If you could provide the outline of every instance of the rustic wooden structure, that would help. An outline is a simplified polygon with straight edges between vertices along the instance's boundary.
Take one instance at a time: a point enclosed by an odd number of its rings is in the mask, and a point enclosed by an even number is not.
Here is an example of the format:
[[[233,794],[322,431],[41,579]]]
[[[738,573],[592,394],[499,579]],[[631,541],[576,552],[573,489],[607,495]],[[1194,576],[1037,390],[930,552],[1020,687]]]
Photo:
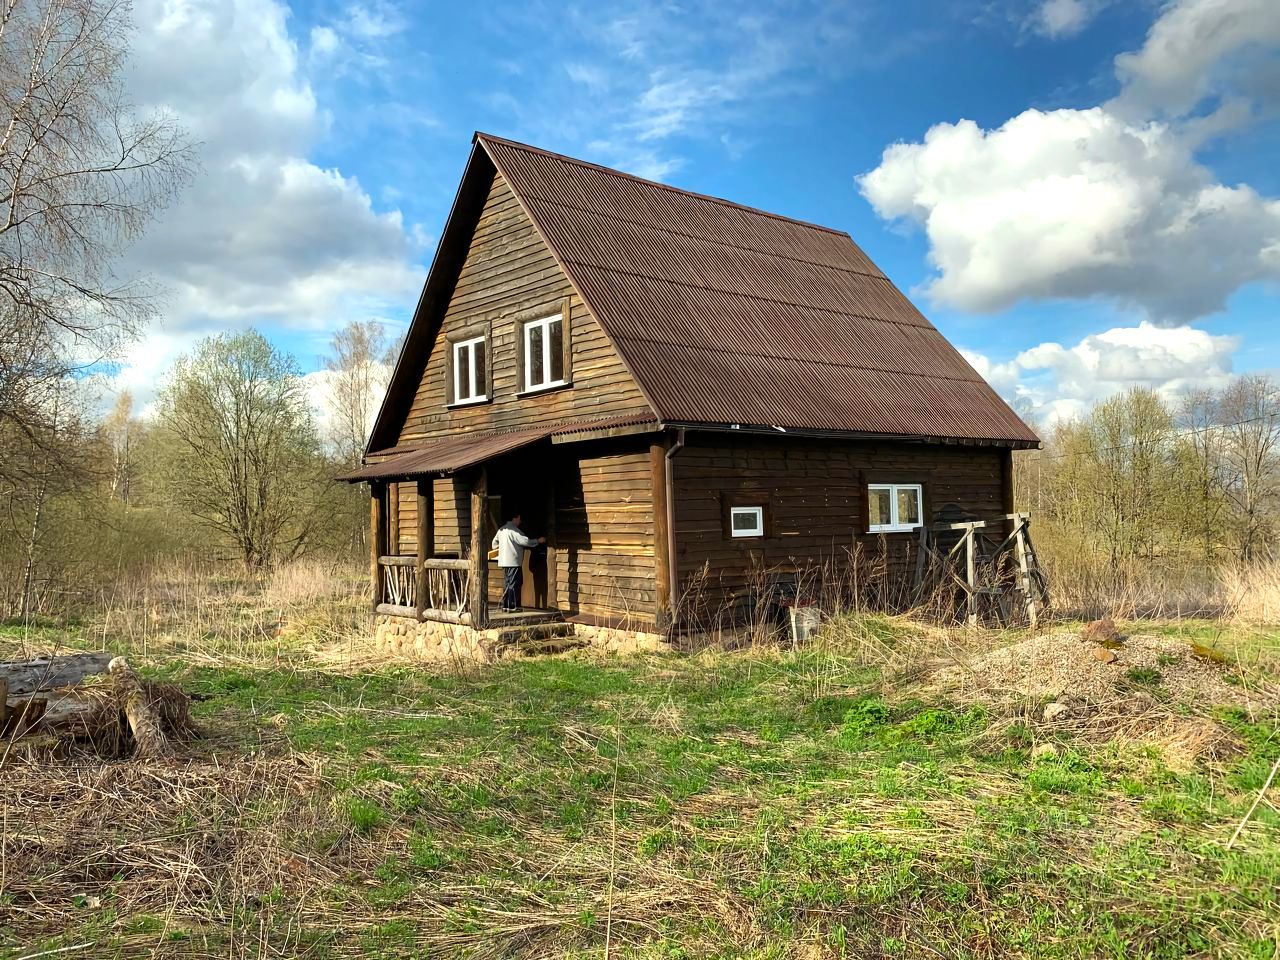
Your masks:
[[[1006,627],[1021,622],[1035,630],[1049,603],[1048,587],[1031,539],[1029,514],[1013,512],[994,521],[972,520],[921,525],[919,532],[913,588],[916,604],[943,599],[970,626],[978,626],[984,617]],[[992,534],[999,532],[1001,539],[994,539]],[[1012,530],[1003,536],[1006,525]]]
[[[845,233],[676,189],[479,133],[360,469],[345,478],[369,484],[374,613],[487,627],[513,622],[493,609],[502,585],[486,555],[496,527],[518,511],[527,534],[547,536],[548,546],[531,554],[520,622],[559,620],[662,631],[688,619],[695,583],[702,606],[740,603],[760,570],[838,563],[874,553],[909,587],[917,533],[943,504],[957,504],[976,520],[1006,523],[1013,512],[1011,451],[1039,445],[1035,436]]]

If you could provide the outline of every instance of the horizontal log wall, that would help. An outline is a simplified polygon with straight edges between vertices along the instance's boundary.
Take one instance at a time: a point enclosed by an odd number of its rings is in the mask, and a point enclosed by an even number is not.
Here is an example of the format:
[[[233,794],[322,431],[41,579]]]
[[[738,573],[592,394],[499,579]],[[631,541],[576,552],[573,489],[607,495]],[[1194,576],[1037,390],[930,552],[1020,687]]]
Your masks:
[[[652,479],[647,436],[604,444],[566,445],[557,452],[563,458],[556,468],[556,496],[555,543],[557,554],[557,593],[561,609],[572,617],[611,622],[625,620],[635,627],[654,623],[656,594]]]
[[[401,443],[462,431],[483,431],[648,412],[648,404],[605,335],[574,290],[500,174],[496,175],[443,321],[442,332],[427,361],[425,372],[399,437]],[[518,397],[523,385],[517,366],[518,321],[542,313],[558,313],[567,297],[570,302],[572,387]],[[491,402],[447,409],[446,372],[447,336],[480,325],[490,332]]]
[[[435,520],[435,555],[461,557],[466,553],[469,542],[470,511],[468,482],[465,477],[434,480]],[[399,509],[398,537],[391,552],[402,555],[415,555],[417,551],[416,529],[417,519],[416,484],[411,481],[391,485],[398,495]]]
[[[707,582],[728,596],[750,587],[752,564],[767,568],[844,560],[860,542],[864,557],[887,557],[898,576],[910,576],[908,560],[914,556],[917,533],[868,533],[867,485],[874,482],[923,484],[925,519],[950,502],[978,518],[991,519],[1003,514],[1005,456],[996,448],[865,441],[824,441],[787,438],[690,434],[686,448],[676,457],[673,491],[680,591],[686,595],[705,569]],[[764,539],[734,539],[725,531],[727,509],[731,506],[764,505],[769,516]]]

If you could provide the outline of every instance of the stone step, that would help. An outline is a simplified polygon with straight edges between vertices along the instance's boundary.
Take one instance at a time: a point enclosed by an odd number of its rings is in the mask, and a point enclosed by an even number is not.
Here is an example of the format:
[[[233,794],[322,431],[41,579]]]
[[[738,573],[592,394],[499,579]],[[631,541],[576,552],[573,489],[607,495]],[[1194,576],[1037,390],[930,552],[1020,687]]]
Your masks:
[[[587,645],[587,641],[577,635],[572,624],[560,622],[551,622],[504,630],[498,634],[496,641],[497,648],[507,654],[517,654],[532,655],[557,652]]]

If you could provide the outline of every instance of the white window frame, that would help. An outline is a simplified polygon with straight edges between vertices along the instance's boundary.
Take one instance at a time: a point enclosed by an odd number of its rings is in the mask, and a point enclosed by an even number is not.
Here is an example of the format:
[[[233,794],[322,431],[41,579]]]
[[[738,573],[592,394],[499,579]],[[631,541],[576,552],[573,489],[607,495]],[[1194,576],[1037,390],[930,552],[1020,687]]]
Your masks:
[[[479,344],[485,347],[486,359],[486,372],[491,361],[487,350],[486,337],[483,335],[453,342],[453,405],[462,406],[488,401],[487,391],[483,382],[478,384],[474,345]],[[465,383],[468,388],[466,397],[462,397],[464,380],[464,365],[465,367]],[[466,359],[465,366],[462,361],[464,355]]]
[[[522,331],[524,364],[523,377],[525,392],[534,392],[564,386],[567,382],[563,377],[563,358],[561,359],[562,367],[562,377],[555,380],[547,380],[537,383],[532,383],[532,351],[531,346],[532,332],[536,327],[543,330],[542,345],[544,377],[551,375],[553,353],[551,345],[550,329],[553,323],[561,324],[562,342],[567,333],[564,323],[565,317],[564,312],[558,312],[546,317],[524,322]]]
[[[891,522],[887,524],[869,523],[869,533],[906,532],[918,529],[923,525],[924,504],[922,484],[895,484],[875,483],[868,485],[868,504],[873,491],[885,491],[889,494],[891,510],[890,509]],[[898,493],[903,490],[912,490],[916,493],[918,520],[913,523],[902,523],[899,518]]]
[[[760,538],[764,536],[764,508],[760,506],[730,507],[730,533],[732,538]],[[735,520],[738,515],[752,515],[755,520],[755,527],[750,530],[740,530],[736,527]]]

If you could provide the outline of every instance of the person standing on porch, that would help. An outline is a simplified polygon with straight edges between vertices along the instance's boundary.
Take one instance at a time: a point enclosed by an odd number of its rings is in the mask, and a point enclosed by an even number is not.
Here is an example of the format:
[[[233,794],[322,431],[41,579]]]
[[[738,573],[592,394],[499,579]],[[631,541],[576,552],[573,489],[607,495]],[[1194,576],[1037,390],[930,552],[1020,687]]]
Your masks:
[[[491,547],[498,552],[498,566],[503,569],[504,585],[501,608],[503,612],[514,612],[519,610],[520,595],[523,578],[522,568],[525,550],[530,549],[546,542],[545,536],[536,539],[525,536],[520,529],[521,515],[516,513],[498,531],[494,538]]]

